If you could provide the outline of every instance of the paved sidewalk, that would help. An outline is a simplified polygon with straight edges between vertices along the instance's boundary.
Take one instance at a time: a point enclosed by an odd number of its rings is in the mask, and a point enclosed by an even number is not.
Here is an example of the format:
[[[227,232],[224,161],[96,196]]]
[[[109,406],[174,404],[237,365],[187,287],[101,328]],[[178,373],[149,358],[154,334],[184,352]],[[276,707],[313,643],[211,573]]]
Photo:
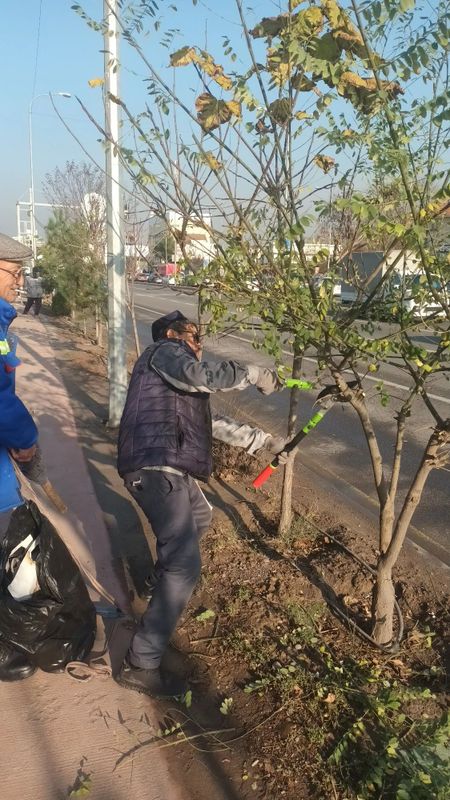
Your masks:
[[[109,678],[97,676],[87,683],[77,682],[65,675],[54,675],[37,672],[32,678],[16,684],[0,683],[0,704],[2,715],[2,732],[0,748],[0,766],[2,777],[1,800],[64,800],[88,778],[90,790],[85,796],[93,800],[193,800],[192,794],[185,795],[170,774],[165,750],[158,752],[147,749],[116,767],[120,755],[133,748],[141,739],[151,739],[159,731],[164,712],[149,699],[120,688]],[[50,479],[69,507],[78,523],[85,553],[90,550],[96,563],[98,577],[122,606],[127,603],[127,594],[120,577],[113,569],[108,534],[81,451],[69,397],[60,376],[43,322],[39,319],[19,316],[13,327],[19,338],[18,354],[24,364],[17,372],[17,390],[36,418]],[[130,634],[125,631],[116,641],[115,659],[119,662],[127,647],[127,638]]]
[[[78,439],[76,425],[70,399],[60,376],[54,353],[43,322],[37,318],[19,316],[14,323],[14,330],[19,336],[18,354],[23,363],[17,372],[17,392],[35,418],[39,429],[39,439],[50,480],[68,507],[68,513],[62,517],[52,510],[52,516],[60,520],[64,540],[74,554],[99,581],[115,601],[116,605],[125,612],[130,611],[130,602],[124,576],[120,574],[121,566],[113,561],[109,534],[91,482]],[[99,598],[97,593],[91,590],[92,599],[96,602]]]

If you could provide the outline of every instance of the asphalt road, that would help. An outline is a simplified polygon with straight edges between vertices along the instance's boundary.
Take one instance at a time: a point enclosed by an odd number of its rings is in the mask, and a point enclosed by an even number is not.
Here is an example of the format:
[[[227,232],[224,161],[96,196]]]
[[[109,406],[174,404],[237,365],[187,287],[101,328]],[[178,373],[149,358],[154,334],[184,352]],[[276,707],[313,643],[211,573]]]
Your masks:
[[[298,470],[307,470],[310,478],[329,502],[333,502],[333,493],[339,493],[340,501],[374,521],[377,516],[377,505],[366,443],[358,420],[351,408],[341,405],[333,408],[320,425],[304,442],[296,463]],[[441,470],[432,473],[425,488],[421,504],[413,519],[409,537],[423,549],[450,566],[448,525],[450,518],[449,471]],[[398,368],[383,365],[380,374],[366,377],[364,384],[373,422],[387,466],[392,459],[394,440],[393,410],[405,393],[407,378]],[[264,398],[254,389],[244,392],[234,392],[214,397],[212,402],[236,416],[242,415],[269,432],[284,435],[289,401],[288,391]],[[197,319],[197,297],[150,284],[135,286],[136,315],[142,347],[152,343],[151,322],[159,316],[177,308],[191,318]],[[404,496],[420,460],[424,444],[430,433],[432,417],[419,399],[415,404],[406,439],[400,485],[400,498]],[[252,346],[252,332],[246,332],[211,338],[205,341],[205,353],[273,367],[271,359]],[[433,378],[432,395],[443,417],[450,415],[450,384],[443,375]],[[382,408],[376,388],[381,376],[391,396],[388,408]],[[298,426],[310,416],[314,394],[305,393]],[[312,353],[304,358],[304,374],[307,379],[315,377],[317,362]],[[433,343],[425,331],[416,337],[424,347],[432,347]],[[289,349],[285,351],[288,364]]]

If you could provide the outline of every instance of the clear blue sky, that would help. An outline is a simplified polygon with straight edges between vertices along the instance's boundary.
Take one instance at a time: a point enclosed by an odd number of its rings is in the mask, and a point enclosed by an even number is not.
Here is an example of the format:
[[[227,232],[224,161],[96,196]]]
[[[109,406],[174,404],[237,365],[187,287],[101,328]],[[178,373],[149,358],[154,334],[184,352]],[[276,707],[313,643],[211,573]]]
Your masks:
[[[0,36],[0,73],[2,77],[2,91],[0,108],[0,231],[14,235],[16,231],[15,206],[17,200],[27,200],[30,178],[28,132],[28,112],[31,99],[42,93],[65,91],[79,97],[101,123],[103,116],[101,89],[90,89],[88,80],[103,74],[102,36],[91,29],[71,8],[72,0],[20,0],[3,4]],[[248,53],[239,64],[242,37],[233,0],[198,0],[196,7],[191,0],[160,0],[163,21],[157,34],[153,29],[145,40],[145,55],[159,71],[167,70],[170,52],[186,44],[205,46],[215,55],[221,52],[223,35],[230,35],[238,55],[237,69],[244,69],[248,64]],[[45,174],[65,164],[67,160],[87,161],[86,155],[55,114],[48,96],[41,96],[33,102],[32,123],[36,201],[45,200],[41,188]],[[93,158],[103,165],[103,152],[98,140],[100,135],[85,116],[75,99],[56,97],[55,101],[67,124]],[[125,45],[122,50],[122,96],[133,111],[141,111],[148,98],[144,82],[144,66]],[[279,14],[280,3],[274,0],[249,0],[246,15],[249,25],[253,25],[263,17]],[[194,103],[196,80],[191,68],[176,70],[177,90],[191,109]],[[87,13],[98,19],[102,15],[103,0],[80,0]],[[158,43],[168,28],[179,29],[169,49],[165,49]],[[174,71],[168,70],[165,77],[171,83]],[[47,219],[37,208],[37,218]],[[178,8],[177,13],[170,9],[173,2]],[[256,42],[257,57],[261,42]]]
[[[88,90],[87,79],[102,70],[102,58],[96,37],[75,14],[66,0],[42,0],[42,8],[39,0],[21,0],[17,3],[9,3],[3,7],[0,40],[0,73],[2,77],[2,100],[0,110],[0,141],[1,145],[0,180],[2,189],[0,199],[0,231],[10,234],[16,234],[15,205],[17,200],[26,200],[30,181],[28,130],[28,110],[31,99],[41,93],[51,91],[65,91],[79,95],[87,100],[92,109],[98,111],[100,99]],[[79,160],[81,151],[55,115],[49,97],[40,97],[33,103],[32,126],[33,135],[36,199],[42,199],[40,185],[46,172],[70,159]],[[76,133],[98,154],[95,138],[72,99],[56,98],[59,107]]]
[[[0,231],[12,235],[16,234],[15,205],[17,200],[27,200],[30,181],[28,131],[28,112],[31,99],[41,93],[63,91],[79,96],[97,118],[102,119],[101,90],[88,88],[88,79],[103,75],[102,39],[71,8],[72,0],[21,0],[3,4],[0,37],[0,73],[2,77],[2,90],[0,110],[0,142],[1,146],[0,169]],[[49,98],[44,96],[33,102],[32,123],[36,201],[45,201],[40,187],[45,174],[69,160],[82,161],[87,158],[55,114]],[[161,30],[167,27],[180,28],[181,32],[176,38],[174,49],[190,42],[204,45],[206,36],[208,46],[216,53],[222,34],[236,29],[234,11],[228,12],[227,3],[216,0],[201,1],[195,8],[190,0],[177,0],[178,13],[169,10],[169,2],[161,1],[161,8],[167,8]],[[69,126],[91,154],[102,162],[102,150],[97,141],[99,135],[85,117],[75,100],[56,97],[55,101]],[[136,108],[141,108],[145,99],[142,67],[123,49],[124,70],[122,76],[123,96]],[[159,69],[167,64],[169,52],[156,45],[162,31],[148,38],[148,56]],[[268,0],[257,0],[252,5],[255,20],[266,13],[277,14],[277,4]],[[102,12],[102,0],[87,0],[82,4],[87,12],[98,18]],[[179,81],[188,79],[180,74]],[[139,74],[131,74],[135,67]]]

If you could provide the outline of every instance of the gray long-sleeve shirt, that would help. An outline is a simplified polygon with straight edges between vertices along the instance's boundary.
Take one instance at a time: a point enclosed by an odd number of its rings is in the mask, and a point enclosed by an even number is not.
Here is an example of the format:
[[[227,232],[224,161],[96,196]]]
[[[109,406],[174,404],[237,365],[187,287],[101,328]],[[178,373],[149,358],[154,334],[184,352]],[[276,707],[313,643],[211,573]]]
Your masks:
[[[257,383],[261,368],[256,365],[246,365],[234,360],[212,361],[199,360],[184,347],[179,347],[179,341],[175,340],[172,347],[168,343],[161,347],[157,347],[149,359],[149,366],[158,373],[163,380],[175,388],[187,392],[200,392],[213,393],[244,389]],[[251,455],[264,447],[269,435],[262,430],[239,422],[227,416],[212,414],[212,431],[215,438],[228,444],[243,448]]]
[[[39,298],[43,297],[43,293],[42,278],[34,278],[30,276],[26,276],[24,284],[24,288],[28,298]]]

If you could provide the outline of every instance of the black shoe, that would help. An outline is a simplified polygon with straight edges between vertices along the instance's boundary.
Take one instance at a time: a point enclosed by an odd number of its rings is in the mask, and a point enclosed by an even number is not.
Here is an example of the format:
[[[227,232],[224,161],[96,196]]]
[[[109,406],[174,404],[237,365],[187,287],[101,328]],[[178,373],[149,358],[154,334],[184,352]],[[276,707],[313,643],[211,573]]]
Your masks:
[[[154,584],[150,581],[150,577],[147,577],[144,582],[143,587],[139,594],[140,599],[150,602],[153,595],[154,589]]]
[[[187,690],[187,686],[184,680],[169,672],[161,668],[149,669],[143,669],[133,666],[126,658],[115,678],[116,682],[124,687],[137,692],[142,693],[154,698],[162,698],[183,696]]]
[[[154,591],[158,576],[157,571],[156,573],[154,568],[151,573],[145,578],[142,590],[139,593],[140,598],[149,602],[151,599]]]
[[[25,679],[31,676],[36,671],[36,667],[31,662],[27,656],[15,650],[4,643],[0,643],[0,681],[9,682],[17,681]]]

